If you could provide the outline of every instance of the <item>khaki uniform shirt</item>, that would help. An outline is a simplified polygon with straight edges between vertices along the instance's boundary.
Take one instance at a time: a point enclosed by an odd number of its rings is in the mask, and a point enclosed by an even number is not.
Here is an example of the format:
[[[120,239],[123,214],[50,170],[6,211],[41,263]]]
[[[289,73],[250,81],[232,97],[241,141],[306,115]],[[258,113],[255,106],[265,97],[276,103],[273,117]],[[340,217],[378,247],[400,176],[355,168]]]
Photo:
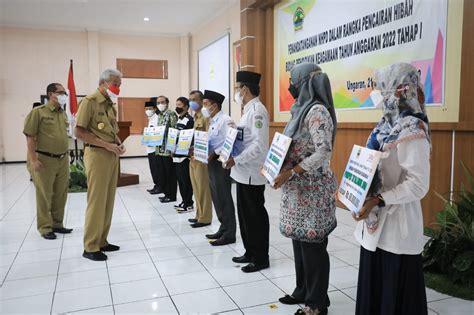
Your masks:
[[[87,96],[80,102],[78,112],[76,118],[76,125],[86,129],[97,137],[109,143],[115,143],[117,134],[119,130],[116,118],[117,114],[115,109],[113,107],[113,103],[98,90],[92,94]]]
[[[48,102],[47,104],[34,108],[28,115],[25,120],[23,133],[28,136],[35,137],[36,139],[36,150],[54,154],[63,154],[67,152],[69,142],[67,133],[68,123],[67,117],[64,111],[60,108],[57,109],[53,102]]]
[[[201,111],[200,113],[195,113],[194,118],[194,129],[198,131],[208,131],[209,125],[209,118],[204,117]]]

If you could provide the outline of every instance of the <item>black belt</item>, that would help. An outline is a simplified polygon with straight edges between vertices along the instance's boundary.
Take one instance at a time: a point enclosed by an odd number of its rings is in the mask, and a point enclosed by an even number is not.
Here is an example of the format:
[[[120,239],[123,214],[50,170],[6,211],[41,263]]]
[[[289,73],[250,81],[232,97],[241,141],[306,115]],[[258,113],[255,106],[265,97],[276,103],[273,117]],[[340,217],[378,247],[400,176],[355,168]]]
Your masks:
[[[102,147],[90,144],[85,144],[86,147],[97,148],[104,148]]]
[[[62,154],[53,154],[51,153],[38,150],[36,150],[37,153],[47,156],[55,158],[61,159],[67,155],[67,152]]]

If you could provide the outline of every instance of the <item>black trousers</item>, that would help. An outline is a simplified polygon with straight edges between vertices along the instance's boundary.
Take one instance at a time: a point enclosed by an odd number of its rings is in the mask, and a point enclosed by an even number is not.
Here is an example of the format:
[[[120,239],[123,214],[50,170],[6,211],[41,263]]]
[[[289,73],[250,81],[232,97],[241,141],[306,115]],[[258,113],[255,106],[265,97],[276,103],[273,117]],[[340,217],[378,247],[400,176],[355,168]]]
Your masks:
[[[162,191],[165,195],[165,197],[172,199],[176,199],[177,190],[177,186],[176,171],[174,164],[171,157],[167,156],[163,156],[157,155],[158,167],[159,175],[160,173],[159,180],[159,184],[162,189]]]
[[[238,215],[240,226],[240,230],[244,246],[246,251],[245,255],[253,260],[253,262],[259,264],[268,262],[269,258],[268,252],[269,250],[269,217],[264,205],[265,201],[264,193],[265,189],[265,185],[260,185],[256,186],[237,183],[237,203]]]
[[[221,224],[217,233],[222,235],[221,237],[227,240],[234,241],[236,236],[236,228],[235,209],[231,191],[231,183],[230,170],[223,169],[221,161],[214,160],[209,162],[208,167],[209,178],[211,190],[211,196],[218,219]]]
[[[159,185],[159,181],[158,160],[157,156],[153,151],[152,153],[148,153],[148,158],[149,166],[155,188],[157,188],[161,191],[161,187]]]
[[[185,206],[192,206],[193,202],[192,198],[193,194],[192,186],[189,173],[189,163],[190,163],[189,159],[185,159],[185,160],[179,163],[175,163],[176,168],[176,172],[179,189],[184,205]]]
[[[361,246],[358,284],[356,306],[356,314],[365,315],[387,314],[388,315],[402,314],[411,315],[428,315],[424,276],[422,269],[422,255],[399,255],[377,248],[375,252],[368,251]]]
[[[327,293],[329,284],[329,277],[330,265],[329,256],[327,250],[328,239],[327,238],[321,243],[312,243],[293,240],[293,245],[296,274],[296,288],[292,294],[296,299],[305,301],[305,305],[313,309],[317,309],[322,310],[328,307],[330,303]]]

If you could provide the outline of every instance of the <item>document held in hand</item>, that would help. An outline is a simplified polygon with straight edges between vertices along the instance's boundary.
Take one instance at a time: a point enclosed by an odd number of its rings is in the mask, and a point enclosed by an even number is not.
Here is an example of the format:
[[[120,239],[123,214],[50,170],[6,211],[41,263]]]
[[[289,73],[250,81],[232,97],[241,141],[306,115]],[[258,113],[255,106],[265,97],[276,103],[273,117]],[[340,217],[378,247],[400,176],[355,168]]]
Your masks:
[[[179,130],[174,128],[169,128],[168,131],[166,146],[166,150],[171,151],[169,152],[174,153],[176,146]]]
[[[276,132],[272,142],[262,169],[262,175],[266,177],[266,178],[273,187],[274,184],[274,180],[279,174],[287,153],[292,141],[292,139],[280,133]]]
[[[353,212],[358,213],[362,208],[366,198],[376,170],[381,157],[382,152],[355,145],[354,145],[341,182],[338,192],[338,198],[347,208]]]
[[[142,143],[142,145],[154,147],[155,146],[160,146],[163,144],[163,140],[164,134],[166,127],[164,126],[160,126],[158,127],[145,127],[141,143]]]
[[[208,134],[207,132],[199,131],[196,130],[194,134],[194,159],[206,164],[208,163]]]
[[[224,141],[223,148],[221,152],[218,160],[224,163],[228,160],[232,151],[238,132],[238,130],[234,128],[228,128],[225,140]]]
[[[182,130],[180,131],[177,145],[176,149],[175,154],[180,155],[188,155],[194,133],[194,129],[185,129],[187,130]]]

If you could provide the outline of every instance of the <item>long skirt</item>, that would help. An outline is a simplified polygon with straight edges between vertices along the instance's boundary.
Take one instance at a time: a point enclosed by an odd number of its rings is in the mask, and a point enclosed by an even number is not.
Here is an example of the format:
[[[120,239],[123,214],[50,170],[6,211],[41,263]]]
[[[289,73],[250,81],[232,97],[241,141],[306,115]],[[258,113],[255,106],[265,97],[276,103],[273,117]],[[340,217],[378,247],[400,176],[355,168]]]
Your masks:
[[[397,314],[410,315],[423,315],[427,314],[427,304],[421,254],[417,255],[399,255],[377,248],[375,252],[368,251],[361,246],[356,308],[356,315],[393,315]]]

